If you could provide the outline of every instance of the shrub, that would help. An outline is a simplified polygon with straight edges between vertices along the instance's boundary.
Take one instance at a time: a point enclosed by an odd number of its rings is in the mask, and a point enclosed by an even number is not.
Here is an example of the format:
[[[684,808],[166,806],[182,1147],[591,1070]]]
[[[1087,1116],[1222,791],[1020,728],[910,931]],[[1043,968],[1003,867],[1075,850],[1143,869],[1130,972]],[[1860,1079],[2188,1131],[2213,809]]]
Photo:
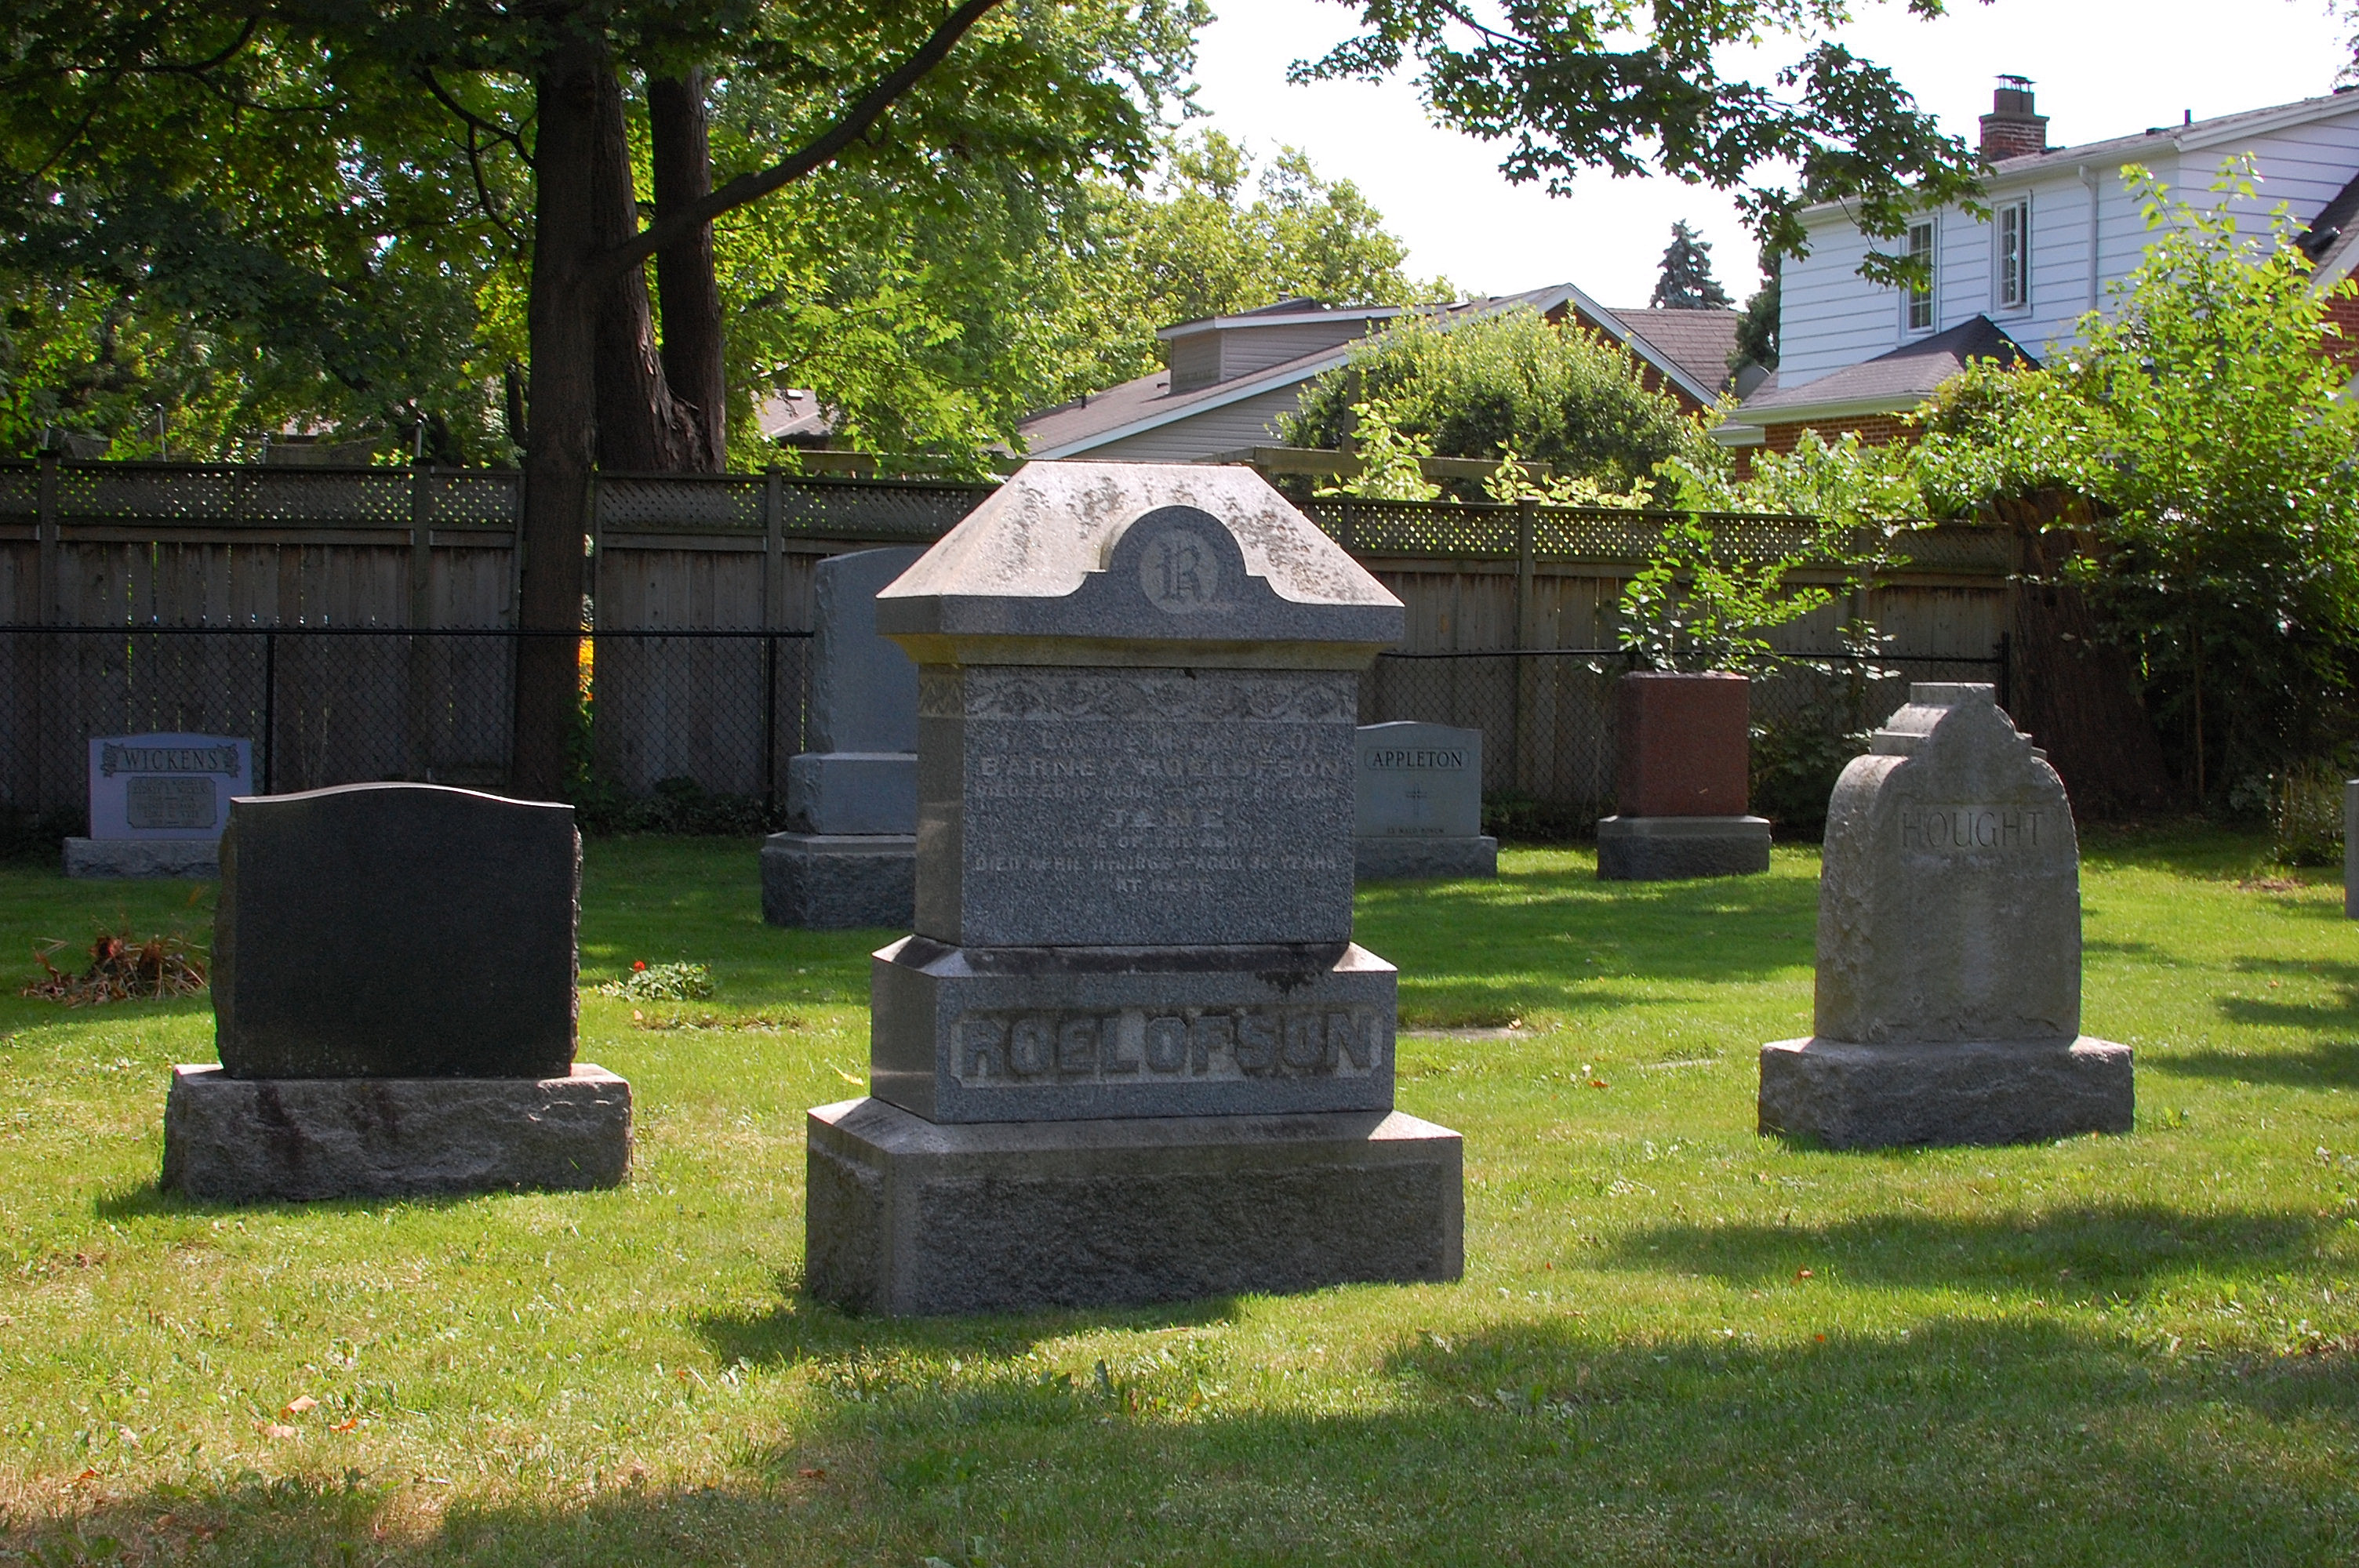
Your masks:
[[[1707,461],[1710,440],[1674,397],[1645,388],[1637,362],[1625,350],[1577,325],[1556,325],[1526,306],[1454,322],[1437,316],[1413,316],[1356,347],[1347,363],[1317,378],[1302,394],[1299,410],[1278,422],[1282,440],[1309,448],[1342,448],[1358,437],[1360,405],[1383,404],[1392,429],[1443,456],[1492,459],[1510,452],[1623,492],[1650,476],[1658,463],[1679,455]]]

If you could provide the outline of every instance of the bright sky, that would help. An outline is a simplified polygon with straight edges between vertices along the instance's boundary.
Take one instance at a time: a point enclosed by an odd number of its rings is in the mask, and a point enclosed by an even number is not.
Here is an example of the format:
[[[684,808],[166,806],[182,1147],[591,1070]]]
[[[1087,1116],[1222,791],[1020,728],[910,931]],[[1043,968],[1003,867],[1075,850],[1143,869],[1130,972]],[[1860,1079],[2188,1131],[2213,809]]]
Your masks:
[[[1712,242],[1716,275],[1739,300],[1756,286],[1755,246],[1725,195],[1663,178],[1617,181],[1603,174],[1583,177],[1571,198],[1550,199],[1536,186],[1510,186],[1496,169],[1503,150],[1430,124],[1411,83],[1287,85],[1286,66],[1347,36],[1353,13],[1344,5],[1301,0],[1214,0],[1225,12],[1200,40],[1200,100],[1214,124],[1265,157],[1283,144],[1305,147],[1324,177],[1354,180],[1408,245],[1413,276],[1445,275],[1462,294],[1507,293],[1569,280],[1608,305],[1641,305],[1650,291],[1672,222],[1685,218]],[[1953,14],[1928,23],[1871,0],[1841,36],[1858,54],[1886,67],[1948,129],[1971,140],[2000,72],[2030,76],[2053,146],[2096,140],[2177,121],[2190,109],[2199,120],[2326,92],[2344,57],[2323,0],[1949,0]],[[1769,46],[1756,80],[1801,50],[1786,39]]]

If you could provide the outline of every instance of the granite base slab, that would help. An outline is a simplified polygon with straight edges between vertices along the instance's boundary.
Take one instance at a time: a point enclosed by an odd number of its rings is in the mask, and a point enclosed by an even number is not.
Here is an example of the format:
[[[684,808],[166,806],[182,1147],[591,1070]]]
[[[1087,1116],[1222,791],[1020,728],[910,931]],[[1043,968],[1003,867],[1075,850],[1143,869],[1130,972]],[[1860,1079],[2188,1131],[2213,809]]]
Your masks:
[[[69,837],[63,842],[63,869],[67,878],[91,880],[169,879],[174,878],[217,880],[220,876],[220,839],[106,839]]]
[[[1496,877],[1498,840],[1490,835],[1468,838],[1361,837],[1354,839],[1354,878],[1360,881],[1402,879],[1440,880]]]
[[[1603,880],[1654,881],[1694,879],[1764,873],[1768,870],[1771,835],[1768,819],[1757,816],[1615,816],[1598,821],[1598,876]]]
[[[774,925],[819,929],[885,926],[907,928],[914,922],[916,845],[914,835],[836,835],[786,832],[768,836],[760,850],[764,920]]]
[[[194,1198],[224,1202],[257,1202],[517,1190],[582,1190],[617,1185],[627,1176],[632,1143],[631,1092],[626,1081],[593,1065],[579,1064],[560,1078],[233,1078],[221,1066],[176,1065],[165,1112],[164,1187]]]
[[[915,752],[803,752],[788,759],[788,819],[807,832],[822,835],[914,835],[917,825],[917,764]],[[885,649],[897,658],[897,650]]]
[[[1772,1043],[1761,1048],[1758,1130],[1794,1137],[1834,1149],[2024,1143],[2092,1132],[2128,1133],[2136,1119],[2132,1050],[2127,1046],[2082,1035],[2075,1040],[1983,1042],[1872,1045],[1815,1038]]]
[[[1158,948],[959,948],[912,935],[872,957],[871,1094],[936,1123],[962,1123],[1387,1109],[1393,1105],[1397,976],[1393,965],[1353,944]]]
[[[820,1107],[809,1114],[806,1287],[813,1295],[855,1311],[897,1316],[1181,1301],[1244,1292],[1295,1292],[1349,1282],[1451,1281],[1462,1274],[1462,1147],[1460,1134],[1396,1111],[939,1126],[873,1098]]]

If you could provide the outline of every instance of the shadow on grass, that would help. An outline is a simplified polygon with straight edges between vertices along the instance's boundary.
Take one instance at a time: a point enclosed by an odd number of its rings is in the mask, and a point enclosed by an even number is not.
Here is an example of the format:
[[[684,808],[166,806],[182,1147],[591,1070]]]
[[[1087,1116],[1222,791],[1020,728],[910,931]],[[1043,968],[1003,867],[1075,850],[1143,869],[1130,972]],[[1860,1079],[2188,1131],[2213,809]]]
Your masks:
[[[1086,1310],[1050,1310],[1028,1314],[975,1317],[891,1318],[854,1316],[802,1293],[799,1280],[789,1273],[779,1278],[780,1301],[766,1312],[703,1314],[690,1325],[721,1362],[766,1369],[811,1363],[841,1363],[849,1376],[893,1378],[884,1368],[944,1355],[1020,1356],[1045,1340],[1101,1329],[1147,1331],[1206,1326],[1232,1320],[1237,1312],[1234,1298],[1218,1297],[1185,1303]]]
[[[2277,1000],[2256,996],[2223,996],[2213,1002],[2222,1017],[2235,1025],[2326,1036],[2301,1049],[2269,1047],[2249,1052],[2201,1049],[2149,1053],[2141,1065],[2167,1075],[2310,1088],[2359,1087],[2359,965],[2249,957],[2235,960],[2233,970],[2241,975],[2325,982],[2334,994],[2323,1001]]]
[[[1582,870],[1506,871],[1495,880],[1443,884],[1375,884],[1361,891],[1354,938],[1401,968],[1403,1015],[1419,1024],[1495,1024],[1536,1012],[1594,1013],[1626,1005],[1631,999],[1597,989],[1598,980],[1747,982],[1810,968],[1818,896],[1815,879],[1788,872],[1682,882],[1601,882]]]
[[[1715,1336],[1620,1344],[1560,1317],[1443,1335],[1404,1331],[1368,1376],[1372,1403],[1322,1407],[1227,1386],[1200,1355],[1136,1345],[1096,1377],[999,1364],[903,1381],[817,1382],[779,1434],[700,1456],[684,1483],[652,1485],[606,1474],[590,1488],[553,1468],[521,1498],[467,1497],[422,1515],[370,1482],[235,1480],[110,1499],[71,1525],[36,1512],[0,1527],[0,1547],[73,1562],[71,1540],[114,1539],[148,1560],[617,1564],[681,1562],[1038,1563],[1386,1562],[1807,1564],[2345,1561],[2359,1512],[2336,1460],[2359,1436],[2359,1379],[2346,1355],[2223,1363],[2051,1324],[1934,1319],[1894,1336],[1829,1331],[1802,1344],[1761,1345]]]
[[[530,1198],[551,1196],[551,1189],[497,1190],[468,1193],[431,1193],[299,1200],[220,1200],[198,1198],[165,1190],[156,1179],[147,1179],[125,1184],[92,1199],[91,1211],[100,1220],[151,1219],[234,1215],[283,1215],[292,1217],[381,1216],[391,1210],[405,1212],[447,1210],[501,1197]]]
[[[1659,1226],[1631,1231],[1605,1251],[1609,1267],[1700,1272],[1735,1285],[1758,1287],[1797,1284],[1798,1270],[1809,1269],[1817,1289],[1837,1284],[1909,1289],[1943,1288],[2033,1294],[2050,1300],[2095,1300],[2140,1289],[2159,1276],[2195,1272],[2231,1277],[2269,1275],[2313,1254],[2324,1227],[2322,1222],[2283,1213],[2194,1214],[2154,1205],[2127,1204],[2053,1211],[2034,1217],[1962,1219],[1884,1216],[1826,1225]]]

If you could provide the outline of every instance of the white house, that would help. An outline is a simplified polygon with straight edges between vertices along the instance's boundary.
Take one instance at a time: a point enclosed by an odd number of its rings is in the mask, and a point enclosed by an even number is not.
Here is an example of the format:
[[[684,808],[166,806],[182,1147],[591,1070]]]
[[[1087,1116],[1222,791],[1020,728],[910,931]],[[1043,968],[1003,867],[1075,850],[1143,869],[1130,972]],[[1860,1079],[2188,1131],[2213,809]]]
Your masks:
[[[1980,125],[1988,215],[1977,217],[1951,205],[1911,222],[1904,244],[1931,260],[1930,287],[1906,290],[1869,284],[1856,271],[1873,244],[1839,203],[1808,209],[1809,254],[1785,262],[1780,290],[1780,369],[1748,395],[1715,436],[1726,445],[1788,451],[1803,428],[1889,439],[1903,416],[1971,358],[2026,354],[2037,361],[2077,341],[2079,318],[2107,304],[2109,287],[2138,265],[2149,236],[2139,201],[2125,187],[2124,166],[2142,165],[2181,198],[2205,204],[2223,161],[2248,154],[2256,163],[2258,198],[2228,200],[2243,228],[2265,233],[2280,202],[2291,212],[2323,287],[2351,271],[2359,245],[2359,92],[2346,92],[2244,114],[2147,128],[2137,135],[2051,149],[2027,81],[2006,76]]]
[[[1168,346],[1168,368],[1028,416],[1018,426],[1030,457],[1191,462],[1274,442],[1277,420],[1295,411],[1310,380],[1346,362],[1354,342],[1411,309],[1433,309],[1445,319],[1465,319],[1521,305],[1538,310],[1553,321],[1570,317],[1630,350],[1647,386],[1669,393],[1691,411],[1710,407],[1728,382],[1738,315],[1731,310],[1611,309],[1568,283],[1511,296],[1485,297],[1446,307],[1336,307],[1308,299],[1289,299],[1260,309],[1180,323],[1157,333]]]

